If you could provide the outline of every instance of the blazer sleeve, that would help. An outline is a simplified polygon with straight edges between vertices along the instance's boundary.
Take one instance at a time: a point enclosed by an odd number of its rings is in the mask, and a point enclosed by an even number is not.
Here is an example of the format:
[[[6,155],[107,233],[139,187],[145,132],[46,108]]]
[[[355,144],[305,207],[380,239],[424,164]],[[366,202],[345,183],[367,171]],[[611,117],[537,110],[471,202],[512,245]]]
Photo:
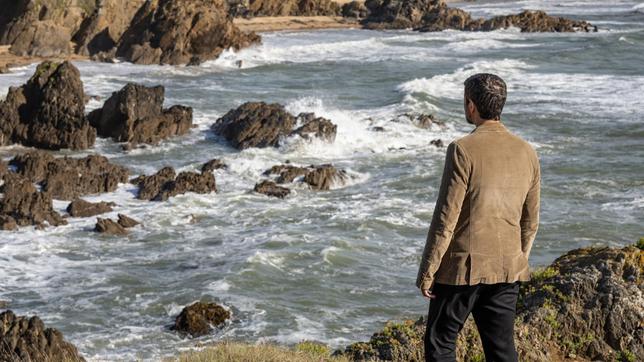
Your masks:
[[[528,258],[538,229],[540,208],[540,193],[541,175],[539,161],[535,153],[535,164],[532,182],[523,205],[522,214],[520,223],[521,231],[521,235],[522,251],[527,259]]]
[[[434,276],[440,265],[442,259],[450,244],[454,230],[460,214],[462,205],[467,191],[471,170],[471,161],[463,150],[457,143],[453,142],[448,146],[443,174],[438,197],[426,241],[416,281],[416,287],[423,289],[430,289],[434,283]]]

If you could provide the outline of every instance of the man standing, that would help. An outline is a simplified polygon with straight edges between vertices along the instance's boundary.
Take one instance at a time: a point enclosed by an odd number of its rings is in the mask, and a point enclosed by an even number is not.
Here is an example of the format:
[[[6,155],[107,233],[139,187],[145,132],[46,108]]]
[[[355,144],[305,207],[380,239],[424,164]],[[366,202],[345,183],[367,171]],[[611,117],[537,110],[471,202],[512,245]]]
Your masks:
[[[439,193],[428,234],[416,283],[424,296],[431,299],[425,337],[425,361],[455,361],[455,343],[458,334],[469,315],[473,314],[482,341],[486,362],[518,361],[518,357],[514,343],[514,323],[519,283],[530,279],[528,259],[539,223],[540,183],[540,166],[536,152],[528,143],[510,132],[501,122],[501,115],[507,96],[506,83],[494,74],[476,74],[465,81],[464,107],[467,121],[477,127],[470,134],[449,144]]]

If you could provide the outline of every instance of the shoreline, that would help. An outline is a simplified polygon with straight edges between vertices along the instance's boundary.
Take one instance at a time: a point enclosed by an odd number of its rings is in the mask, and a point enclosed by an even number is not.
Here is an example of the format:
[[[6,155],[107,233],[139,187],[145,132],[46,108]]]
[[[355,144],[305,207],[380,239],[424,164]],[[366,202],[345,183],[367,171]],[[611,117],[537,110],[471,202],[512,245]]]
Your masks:
[[[11,68],[30,65],[35,63],[39,63],[47,60],[56,61],[67,61],[91,60],[88,56],[84,56],[76,54],[71,54],[64,56],[43,57],[23,56],[16,55],[9,52],[10,46],[0,46],[0,75],[2,74],[11,73]]]
[[[246,32],[251,31],[262,33],[281,31],[306,30],[341,29],[352,28],[360,28],[361,25],[357,19],[347,18],[339,16],[280,16],[278,17],[256,17],[247,19],[245,18],[236,18],[232,21],[239,29]]]

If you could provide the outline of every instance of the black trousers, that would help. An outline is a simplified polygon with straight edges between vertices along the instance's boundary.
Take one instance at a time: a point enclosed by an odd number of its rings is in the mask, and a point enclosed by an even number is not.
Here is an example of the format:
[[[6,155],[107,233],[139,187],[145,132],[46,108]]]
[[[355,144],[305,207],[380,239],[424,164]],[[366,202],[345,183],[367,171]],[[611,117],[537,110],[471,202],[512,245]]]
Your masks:
[[[514,323],[519,286],[519,282],[514,283],[482,284],[470,286],[458,286],[435,283],[431,293],[437,296],[430,301],[425,337],[425,361],[456,361],[455,349],[457,336],[471,312],[472,313],[480,335],[484,351],[486,362],[518,362],[518,357],[514,342]]]

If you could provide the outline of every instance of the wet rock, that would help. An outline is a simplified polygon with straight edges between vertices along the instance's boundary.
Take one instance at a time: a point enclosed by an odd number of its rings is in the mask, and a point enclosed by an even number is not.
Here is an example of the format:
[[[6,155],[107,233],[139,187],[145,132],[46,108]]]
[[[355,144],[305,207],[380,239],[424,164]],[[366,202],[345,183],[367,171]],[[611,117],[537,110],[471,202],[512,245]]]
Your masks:
[[[137,12],[128,28],[119,40],[116,55],[134,63],[143,64],[185,64],[194,65],[216,58],[226,49],[231,48],[237,50],[260,42],[260,37],[254,33],[244,33],[235,26],[227,15],[227,8],[224,0],[188,0],[182,1],[160,0],[145,3]]]
[[[141,223],[123,214],[118,214],[118,224],[127,229],[127,228],[131,228],[141,224]]]
[[[267,195],[268,196],[280,198],[284,198],[290,194],[290,189],[285,187],[279,186],[273,181],[265,180],[255,185],[254,192]]]
[[[369,16],[364,21],[364,26],[369,29],[399,29],[414,28],[424,25],[423,18],[427,14],[440,8],[447,7],[442,0],[366,0],[365,5],[369,12]]]
[[[144,200],[165,201],[171,197],[190,192],[202,194],[217,192],[215,176],[210,172],[204,172],[200,173],[192,172],[182,172],[177,176],[173,168],[169,167],[165,167],[152,176],[142,176],[132,181],[139,186],[138,198]]]
[[[83,195],[96,194],[115,191],[120,183],[128,182],[129,171],[124,167],[110,163],[106,157],[96,155],[92,155],[82,158],[73,158],[67,157],[55,158],[51,155],[41,151],[32,151],[15,157],[10,164],[16,167],[16,172],[22,175],[34,183],[39,183],[44,191],[49,193],[53,198],[63,200],[72,200]]]
[[[224,169],[228,168],[228,167],[224,162],[219,159],[214,159],[210,161],[209,161],[203,165],[201,171],[202,173],[211,172],[218,169]]]
[[[0,145],[8,145],[16,143],[46,149],[57,150],[66,148],[76,150],[89,148],[93,146],[96,136],[96,132],[85,117],[85,97],[78,69],[69,62],[57,63],[47,61],[40,64],[33,75],[26,84],[18,88],[14,87],[10,88],[5,100],[0,103],[0,118],[4,121],[0,125]]]
[[[285,110],[281,104],[267,104],[263,102],[248,102],[224,115],[213,124],[212,129],[215,133],[224,137],[234,147],[238,149],[244,149],[252,147],[275,147],[279,145],[282,138],[298,135],[306,139],[313,137],[318,137],[330,142],[335,139],[337,127],[328,120],[317,117],[310,113],[304,113],[296,117]]]
[[[478,30],[493,30],[512,27],[520,28],[522,32],[596,32],[598,28],[585,21],[577,21],[560,17],[550,16],[542,11],[533,11],[527,10],[515,15],[499,16],[485,21]]]
[[[440,139],[437,139],[430,141],[430,144],[439,148],[443,148],[445,146],[443,141]]]
[[[0,230],[12,231],[18,229],[18,226],[16,220],[12,217],[8,215],[0,215]]]
[[[97,222],[94,230],[99,233],[116,236],[126,236],[130,233],[120,224],[110,219],[97,218]]]
[[[114,93],[105,103],[102,108],[92,111],[88,117],[92,126],[96,128],[99,136],[113,139],[118,142],[156,144],[162,140],[173,136],[186,134],[192,128],[192,108],[180,106],[174,106],[168,109],[163,109],[165,91],[163,86],[149,87],[132,83],[129,83],[119,91]]]
[[[302,167],[290,165],[277,165],[266,171],[264,175],[278,175],[276,181],[280,184],[293,182],[302,177],[298,181],[306,183],[314,190],[327,190],[336,185],[342,185],[349,179],[346,171],[338,169],[332,165],[326,164],[326,165]]]
[[[0,189],[4,196],[0,200],[0,213],[3,217],[2,227],[12,230],[19,226],[23,226],[34,225],[38,227],[44,227],[46,223],[52,226],[64,225],[66,222],[53,208],[52,199],[49,193],[45,192],[39,192],[31,181],[21,176],[14,173],[9,173],[4,176],[4,183]]]
[[[341,11],[342,16],[344,17],[361,19],[365,18],[369,16],[369,10],[365,5],[363,1],[353,1],[346,3],[342,6]]]
[[[212,329],[222,325],[231,317],[231,313],[216,303],[211,303],[197,302],[184,308],[180,314],[176,317],[173,330],[183,333],[188,334],[193,337],[197,337],[209,334]]]
[[[55,329],[51,328],[46,328],[43,322],[36,316],[30,318],[17,316],[11,311],[6,311],[0,314],[0,360],[5,361],[84,361],[84,359],[73,345],[64,340],[62,333]]]
[[[98,215],[109,212],[113,211],[112,207],[116,205],[111,202],[103,202],[93,203],[80,199],[76,199],[70,203],[66,209],[70,216],[75,217],[90,217]]]
[[[390,121],[393,122],[407,122],[412,124],[420,128],[424,129],[428,129],[434,126],[441,128],[445,128],[445,123],[437,119],[435,115],[431,114],[417,113],[404,113],[397,116]]]
[[[531,281],[523,284],[520,291],[515,332],[515,337],[520,361],[559,361],[573,356],[577,360],[606,361],[625,358],[629,360],[644,360],[644,330],[641,324],[644,311],[644,251],[634,246],[623,248],[584,248],[571,251],[559,258],[548,268],[533,272]],[[393,356],[397,356],[398,360],[423,360],[423,341],[425,322],[422,317],[419,321],[410,320],[399,323],[390,322],[368,342],[355,343],[336,353],[357,360],[367,360],[373,357],[391,361]],[[465,361],[478,360],[484,355],[474,321],[470,317],[459,334],[457,345],[457,359]]]

